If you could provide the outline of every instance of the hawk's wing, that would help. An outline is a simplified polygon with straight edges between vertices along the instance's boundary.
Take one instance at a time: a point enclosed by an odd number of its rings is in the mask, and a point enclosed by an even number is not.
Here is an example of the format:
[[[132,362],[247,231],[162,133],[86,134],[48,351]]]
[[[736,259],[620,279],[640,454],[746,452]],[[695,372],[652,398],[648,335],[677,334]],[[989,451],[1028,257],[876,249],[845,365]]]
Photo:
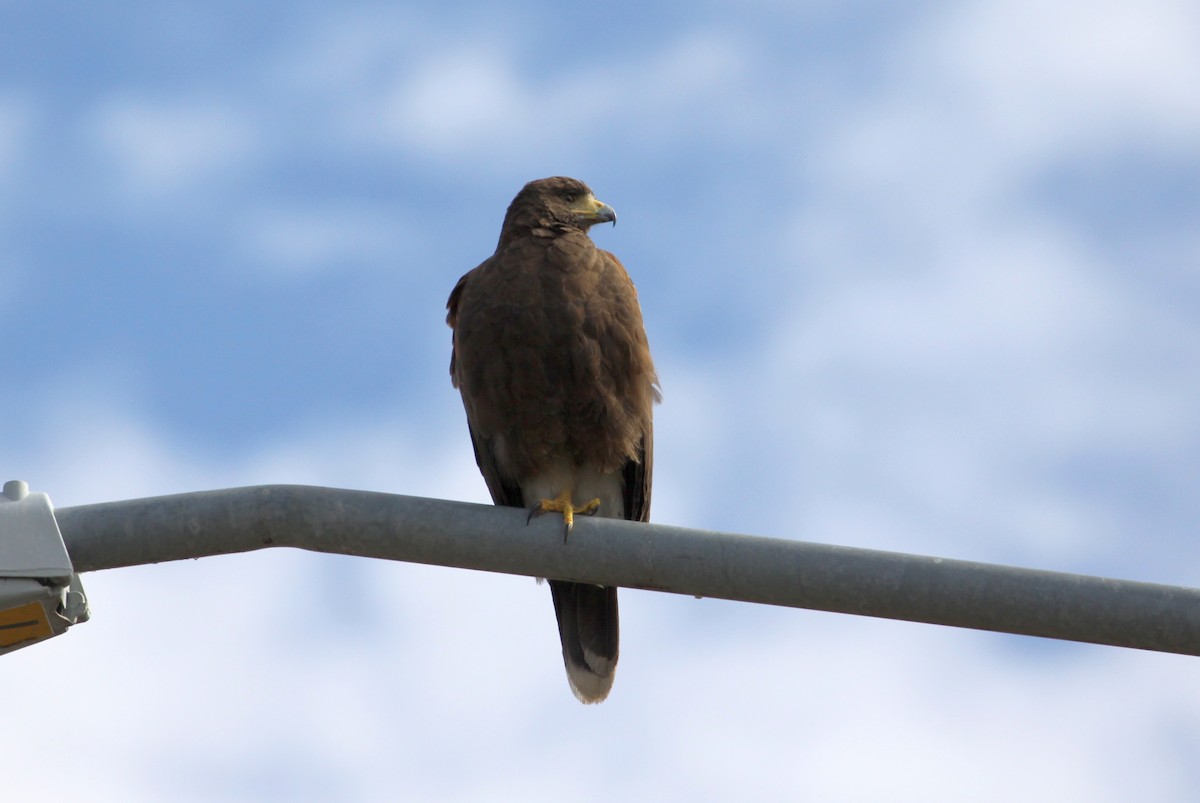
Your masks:
[[[652,425],[648,423],[639,451],[641,459],[637,461],[629,460],[624,465],[622,473],[626,518],[635,521],[649,522],[653,461],[653,440]]]
[[[505,480],[499,468],[492,438],[481,436],[477,431],[472,403],[468,399],[468,393],[462,396],[476,461],[495,505],[523,507],[524,503],[521,488],[514,482]],[[447,323],[456,330],[459,305],[463,291],[467,283],[483,265],[481,265],[461,277],[452,291],[447,304]],[[457,374],[457,350],[452,340],[450,371],[453,386],[459,387],[459,380]]]

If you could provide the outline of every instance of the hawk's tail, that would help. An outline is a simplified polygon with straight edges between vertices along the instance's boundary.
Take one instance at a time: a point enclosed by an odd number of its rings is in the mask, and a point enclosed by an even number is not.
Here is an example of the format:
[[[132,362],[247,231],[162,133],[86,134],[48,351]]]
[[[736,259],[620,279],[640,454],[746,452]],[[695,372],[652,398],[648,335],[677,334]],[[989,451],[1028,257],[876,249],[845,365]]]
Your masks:
[[[618,659],[619,639],[617,588],[552,580],[549,584],[557,617],[564,661],[570,686],[578,699],[584,703],[598,703],[606,698],[612,686]]]

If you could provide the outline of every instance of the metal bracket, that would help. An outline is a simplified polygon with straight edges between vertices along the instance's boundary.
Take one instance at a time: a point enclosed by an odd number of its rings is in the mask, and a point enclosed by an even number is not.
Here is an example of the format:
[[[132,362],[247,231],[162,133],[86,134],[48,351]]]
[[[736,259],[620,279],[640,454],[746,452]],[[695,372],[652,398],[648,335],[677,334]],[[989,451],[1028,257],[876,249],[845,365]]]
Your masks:
[[[43,493],[31,493],[24,481],[9,481],[4,484],[0,502],[0,655],[65,632],[69,626],[86,621],[90,615],[87,599],[64,544],[49,497]]]

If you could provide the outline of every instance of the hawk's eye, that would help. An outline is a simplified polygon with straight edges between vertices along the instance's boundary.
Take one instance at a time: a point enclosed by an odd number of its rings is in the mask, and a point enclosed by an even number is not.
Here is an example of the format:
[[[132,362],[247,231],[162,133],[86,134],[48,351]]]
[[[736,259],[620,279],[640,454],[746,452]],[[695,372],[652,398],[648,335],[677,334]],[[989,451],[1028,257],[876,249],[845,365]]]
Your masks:
[[[566,193],[562,196],[567,203],[574,203],[576,199],[576,195],[573,193]]]

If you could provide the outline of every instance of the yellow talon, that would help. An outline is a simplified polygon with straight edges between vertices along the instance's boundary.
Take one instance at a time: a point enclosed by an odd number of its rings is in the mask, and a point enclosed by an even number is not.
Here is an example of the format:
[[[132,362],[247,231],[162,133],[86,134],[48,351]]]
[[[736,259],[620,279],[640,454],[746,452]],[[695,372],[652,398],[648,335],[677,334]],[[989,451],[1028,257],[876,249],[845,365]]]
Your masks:
[[[601,503],[600,498],[595,498],[581,506],[577,507],[573,503],[570,490],[563,490],[558,496],[552,499],[543,499],[536,505],[531,513],[558,512],[562,514],[564,521],[564,542],[573,527],[575,514],[591,515],[597,512]]]

